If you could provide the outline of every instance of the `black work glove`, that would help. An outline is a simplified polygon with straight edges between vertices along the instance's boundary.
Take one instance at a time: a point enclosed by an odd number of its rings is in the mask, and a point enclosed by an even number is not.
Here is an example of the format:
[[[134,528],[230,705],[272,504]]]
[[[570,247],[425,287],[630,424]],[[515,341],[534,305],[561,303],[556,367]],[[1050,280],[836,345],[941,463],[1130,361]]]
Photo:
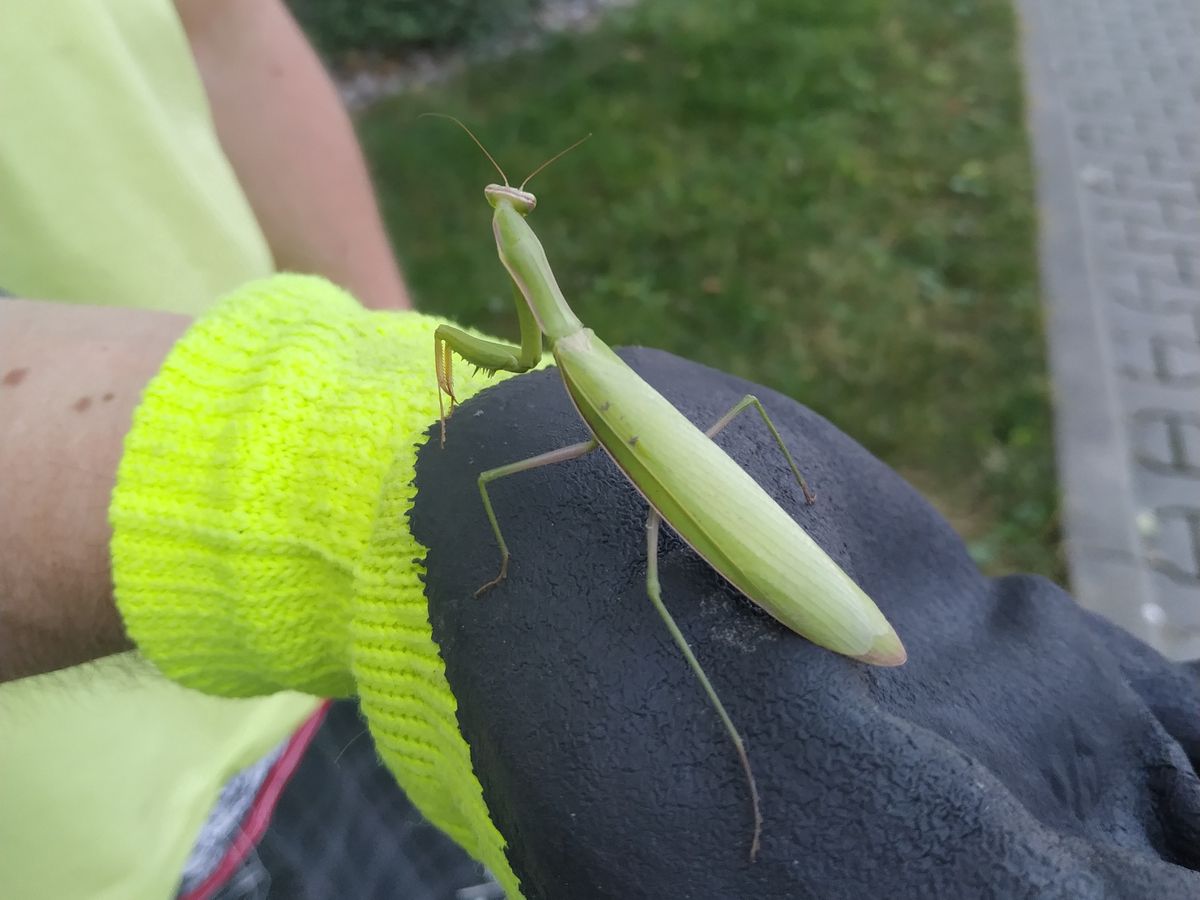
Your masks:
[[[414,533],[427,547],[429,611],[485,798],[528,898],[1070,897],[1200,897],[1200,680],[1196,666],[1175,664],[1078,606],[1059,587],[1038,577],[984,578],[949,525],[896,474],[821,417],[776,393],[661,352],[633,348],[620,354],[694,422],[705,428],[749,391],[760,396],[818,497],[806,507],[788,467],[758,417],[746,413],[717,439],[876,601],[908,647],[909,663],[898,669],[872,668],[825,651],[787,630],[731,588],[667,528],[659,546],[663,596],[747,742],[765,817],[759,859],[748,860],[752,823],[747,785],[726,733],[646,596],[645,502],[604,453],[516,475],[488,488],[513,556],[508,579],[478,600],[471,595],[497,572],[499,555],[475,485],[478,472],[588,438],[555,369],[515,378],[480,394],[453,414],[444,450],[433,439],[419,455]]]

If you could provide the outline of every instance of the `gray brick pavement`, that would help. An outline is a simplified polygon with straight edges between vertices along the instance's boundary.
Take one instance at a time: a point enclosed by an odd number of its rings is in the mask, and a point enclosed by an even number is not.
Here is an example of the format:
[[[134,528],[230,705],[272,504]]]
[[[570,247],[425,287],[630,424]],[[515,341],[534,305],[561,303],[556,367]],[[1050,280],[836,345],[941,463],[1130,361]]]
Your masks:
[[[1072,587],[1079,600],[1176,658],[1200,658],[1200,0],[1018,0],[1041,221],[1040,250],[1055,398],[1060,479],[1064,494],[1064,523]]]

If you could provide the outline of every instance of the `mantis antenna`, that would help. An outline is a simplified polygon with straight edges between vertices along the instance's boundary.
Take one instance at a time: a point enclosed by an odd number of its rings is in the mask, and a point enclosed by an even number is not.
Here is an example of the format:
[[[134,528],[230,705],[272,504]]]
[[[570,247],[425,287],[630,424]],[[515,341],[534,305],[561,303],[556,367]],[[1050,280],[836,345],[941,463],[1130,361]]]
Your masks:
[[[536,175],[569,152],[576,148],[593,135],[589,133],[559,152],[538,166],[520,185],[519,190],[524,190],[526,184]]]
[[[487,149],[468,127],[459,119],[449,114],[430,112],[422,113],[417,117],[433,117],[446,119],[456,124],[468,135],[484,154],[502,177],[505,186],[511,186],[503,170]],[[518,190],[523,190],[526,184],[536,175],[590,138],[593,134],[589,133],[548,159],[536,168],[521,184]]]
[[[469,128],[460,120],[454,116],[442,113],[428,112],[420,114],[418,117],[434,117],[446,119],[452,121],[464,130],[489,160],[499,173],[504,181],[505,186],[509,186],[509,182],[505,173],[489,152]],[[547,164],[543,164],[543,168]]]

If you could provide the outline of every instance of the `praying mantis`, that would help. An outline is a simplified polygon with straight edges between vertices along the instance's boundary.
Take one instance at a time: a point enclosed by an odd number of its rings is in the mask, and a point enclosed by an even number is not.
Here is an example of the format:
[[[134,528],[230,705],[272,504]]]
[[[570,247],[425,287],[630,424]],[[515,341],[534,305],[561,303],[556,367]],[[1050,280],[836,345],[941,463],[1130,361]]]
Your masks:
[[[744,595],[791,630],[828,649],[875,666],[899,666],[907,660],[903,643],[876,605],[765,490],[712,440],[744,410],[755,408],[778,445],[808,503],[815,499],[776,427],[758,398],[748,394],[703,432],[646,382],[578,319],[565,300],[540,242],[525,218],[535,209],[537,198],[524,189],[532,177],[579,144],[580,140],[540,165],[519,187],[512,187],[502,169],[468,127],[451,116],[426,113],[454,121],[473,139],[505,181],[487,185],[484,194],[493,211],[493,232],[500,259],[512,282],[520,329],[521,345],[483,339],[446,324],[436,328],[434,342],[442,447],[446,439],[445,393],[455,407],[452,371],[453,353],[484,371],[527,372],[540,362],[545,336],[571,401],[592,436],[587,440],[482,472],[477,479],[483,506],[501,552],[500,574],[477,590],[477,597],[506,579],[510,554],[487,491],[490,482],[536,468],[576,459],[602,447],[650,506],[646,524],[646,593],[701,686],[734,745],[749,788],[754,823],[749,858],[756,859],[763,829],[759,795],[744,741],[661,596],[657,564],[659,528],[663,520],[718,573]]]

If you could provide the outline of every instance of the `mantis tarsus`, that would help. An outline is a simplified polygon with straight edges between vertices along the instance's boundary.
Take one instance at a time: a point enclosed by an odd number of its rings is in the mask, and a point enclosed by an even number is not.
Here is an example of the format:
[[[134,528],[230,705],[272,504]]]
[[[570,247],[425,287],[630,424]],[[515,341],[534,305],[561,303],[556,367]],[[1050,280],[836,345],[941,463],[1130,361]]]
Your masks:
[[[657,570],[658,531],[663,519],[730,584],[790,629],[824,647],[873,665],[896,666],[907,660],[902,642],[872,600],[738,464],[711,439],[751,405],[758,411],[786,459],[808,503],[814,498],[775,426],[757,398],[748,394],[706,431],[701,431],[637,374],[575,316],[562,295],[541,244],[525,220],[538,201],[524,187],[532,177],[582,141],[552,157],[515,188],[477,138],[457,118],[442,116],[459,124],[498,170],[505,184],[488,184],[483,194],[494,210],[493,230],[499,256],[513,283],[521,334],[520,346],[482,339],[445,324],[435,330],[435,366],[440,396],[449,395],[453,412],[452,351],[484,371],[526,372],[540,362],[545,335],[571,400],[592,435],[589,440],[483,472],[478,479],[481,499],[501,552],[500,573],[476,592],[476,597],[505,579],[510,555],[488,495],[487,485],[497,479],[604,449],[651,506],[646,525],[647,592],[734,744],[751,793],[754,828],[749,857],[757,856],[762,825],[758,791],[743,740],[690,647],[662,601]],[[441,442],[446,438],[445,408],[441,409]]]

